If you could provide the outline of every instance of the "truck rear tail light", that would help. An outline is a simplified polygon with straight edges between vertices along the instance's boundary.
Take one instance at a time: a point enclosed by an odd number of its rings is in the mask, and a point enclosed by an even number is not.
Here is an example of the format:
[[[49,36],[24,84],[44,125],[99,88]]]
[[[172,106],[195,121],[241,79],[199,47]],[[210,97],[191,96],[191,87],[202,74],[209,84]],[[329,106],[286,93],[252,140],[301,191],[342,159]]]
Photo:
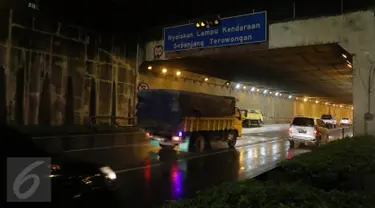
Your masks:
[[[174,141],[180,141],[181,139],[181,137],[177,136],[173,136],[172,139]]]

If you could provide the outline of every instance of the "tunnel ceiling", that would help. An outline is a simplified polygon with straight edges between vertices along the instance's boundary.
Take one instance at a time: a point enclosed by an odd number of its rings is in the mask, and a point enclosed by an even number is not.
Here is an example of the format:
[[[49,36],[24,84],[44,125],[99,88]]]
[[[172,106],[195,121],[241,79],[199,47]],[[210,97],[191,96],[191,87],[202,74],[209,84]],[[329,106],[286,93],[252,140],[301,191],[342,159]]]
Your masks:
[[[245,84],[249,86],[292,94],[300,97],[304,96],[313,98],[338,104],[352,104],[352,69],[348,64],[347,59],[351,64],[352,56],[337,44],[333,44],[329,44],[271,49],[259,50],[242,50],[196,56],[170,59],[161,61],[146,62],[141,66],[141,70],[151,64],[155,66],[180,69],[208,76],[215,77],[237,83]],[[341,54],[345,54],[346,58]]]

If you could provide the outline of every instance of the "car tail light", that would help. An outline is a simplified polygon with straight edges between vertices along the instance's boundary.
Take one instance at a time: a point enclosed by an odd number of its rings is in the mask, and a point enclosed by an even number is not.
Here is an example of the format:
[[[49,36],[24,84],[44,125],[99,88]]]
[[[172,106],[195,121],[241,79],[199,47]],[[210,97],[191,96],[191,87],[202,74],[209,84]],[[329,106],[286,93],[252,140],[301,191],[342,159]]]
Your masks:
[[[150,138],[151,136],[152,135],[148,132],[146,132],[146,137]]]
[[[174,141],[180,141],[181,139],[181,137],[177,136],[173,136],[172,139]]]
[[[314,126],[314,130],[313,131],[315,135],[318,135],[319,133],[317,126]]]

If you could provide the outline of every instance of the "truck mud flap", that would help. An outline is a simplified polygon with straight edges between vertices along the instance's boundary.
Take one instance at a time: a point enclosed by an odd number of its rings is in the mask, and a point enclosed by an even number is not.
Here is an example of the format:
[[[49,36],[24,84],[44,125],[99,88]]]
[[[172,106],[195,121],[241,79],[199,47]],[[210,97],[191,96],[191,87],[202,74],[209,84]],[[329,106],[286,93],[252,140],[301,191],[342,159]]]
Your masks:
[[[178,149],[178,151],[188,152],[189,151],[190,137],[186,137],[185,142],[179,144]]]

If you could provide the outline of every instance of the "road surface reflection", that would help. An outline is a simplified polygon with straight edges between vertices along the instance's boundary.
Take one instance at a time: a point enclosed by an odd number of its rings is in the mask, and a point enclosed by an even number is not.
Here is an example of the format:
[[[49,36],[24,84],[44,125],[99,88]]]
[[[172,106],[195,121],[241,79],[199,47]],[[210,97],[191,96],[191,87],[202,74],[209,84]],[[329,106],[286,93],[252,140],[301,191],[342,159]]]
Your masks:
[[[289,144],[284,140],[279,140],[254,145],[241,147],[234,150],[227,149],[215,152],[211,152],[198,156],[176,159],[178,154],[176,151],[172,151],[162,150],[158,152],[154,151],[150,152],[148,157],[145,161],[145,167],[137,170],[120,173],[119,178],[120,187],[117,194],[122,200],[121,206],[152,207],[163,204],[167,200],[176,200],[182,198],[194,196],[196,191],[225,182],[232,181],[241,180],[254,177],[275,166],[282,160],[307,151],[308,150],[289,149]],[[151,160],[158,160],[161,162],[157,165],[152,165]]]

